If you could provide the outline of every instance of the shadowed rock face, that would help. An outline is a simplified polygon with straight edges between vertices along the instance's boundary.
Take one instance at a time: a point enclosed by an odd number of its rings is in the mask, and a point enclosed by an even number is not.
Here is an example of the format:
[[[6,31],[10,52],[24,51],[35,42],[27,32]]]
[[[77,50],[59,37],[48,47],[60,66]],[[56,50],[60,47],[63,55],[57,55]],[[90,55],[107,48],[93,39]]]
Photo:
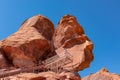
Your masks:
[[[34,16],[30,18],[25,21],[24,22],[21,26],[19,30],[13,34],[2,41],[1,46],[1,47],[5,53],[5,54],[9,59],[10,61],[11,59],[15,67],[23,67],[34,66],[34,62],[35,62],[40,59],[42,55],[48,54],[52,51],[50,43],[51,42],[54,31],[54,27],[52,23],[48,19],[43,16],[39,15],[35,16]]]
[[[0,64],[0,68],[8,67],[8,64],[6,59],[2,50],[0,48],[0,62],[1,60]]]
[[[82,80],[120,80],[120,76],[116,74],[112,73],[108,73],[110,72],[106,69],[104,67],[103,69],[94,74],[90,74],[89,76],[83,78]]]
[[[0,68],[8,67],[8,63],[6,58],[5,57],[3,50],[2,50],[0,46]],[[2,43],[0,40],[0,45],[1,47],[1,43]]]
[[[64,48],[65,49],[70,53],[73,55],[73,63],[68,65],[64,66],[65,67],[73,65],[75,65],[74,68],[75,71],[78,71],[83,69],[87,67],[89,67],[90,63],[93,59],[92,48],[93,50],[93,45],[92,43],[84,33],[84,32],[83,28],[79,25],[75,17],[70,15],[66,15],[62,17],[57,26],[53,36],[53,41],[57,54],[63,53],[64,52]],[[70,69],[70,70],[72,69],[68,68],[66,69]]]

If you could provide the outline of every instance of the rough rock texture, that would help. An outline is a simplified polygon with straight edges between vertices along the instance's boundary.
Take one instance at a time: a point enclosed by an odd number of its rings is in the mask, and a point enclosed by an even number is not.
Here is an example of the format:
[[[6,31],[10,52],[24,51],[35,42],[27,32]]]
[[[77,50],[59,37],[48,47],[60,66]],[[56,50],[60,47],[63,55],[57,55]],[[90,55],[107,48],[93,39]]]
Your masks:
[[[48,19],[43,16],[39,15],[38,15],[30,18],[25,21],[24,22],[21,26],[18,31],[13,34],[0,42],[0,50],[1,48],[0,58],[3,62],[4,63],[0,63],[0,66],[6,66],[6,59],[14,65],[13,67],[14,69],[13,70],[14,72],[15,67],[22,67],[21,69],[25,67],[31,67],[36,65],[37,64],[38,66],[38,61],[41,62],[46,59],[54,55],[54,54],[58,54],[57,56],[60,54],[64,53],[66,51],[72,55],[73,57],[73,61],[70,63],[63,66],[60,66],[57,68],[63,70],[59,72],[62,72],[58,74],[56,74],[58,73],[46,71],[47,72],[41,72],[37,74],[33,73],[23,73],[8,77],[7,77],[4,79],[13,80],[11,79],[18,80],[62,80],[81,80],[79,75],[75,73],[73,73],[73,71],[76,72],[80,70],[82,70],[88,67],[89,67],[90,63],[93,59],[92,48],[93,50],[93,45],[92,43],[87,37],[84,33],[84,31],[77,21],[76,18],[70,15],[66,15],[62,17],[57,26],[55,32],[54,31],[54,27],[52,23]],[[60,55],[59,58],[61,58]],[[40,63],[39,66],[41,66]],[[52,66],[55,67],[57,66]],[[2,54],[2,58],[1,56]]]
[[[54,44],[56,49],[57,48],[58,48],[63,45],[65,41],[71,38],[72,38],[77,35],[81,35],[84,34],[84,30],[82,28],[77,22],[75,18],[76,17],[74,17],[70,15],[67,15],[63,16],[61,20],[59,22],[56,28],[53,38]]]
[[[54,31],[54,27],[50,20],[49,20],[43,16],[39,15],[36,16],[34,16],[30,18],[25,21],[24,22],[21,26],[19,30],[13,34],[2,41],[1,46],[1,47],[5,53],[5,54],[8,58],[8,59],[12,61],[13,65],[16,67],[27,67],[36,65],[34,63],[41,58],[41,56],[49,54],[52,51],[51,42]]]
[[[8,66],[8,63],[5,57],[3,50],[2,50],[0,46],[0,68],[3,68]],[[1,43],[0,41],[0,45],[1,47]]]
[[[4,79],[13,80],[11,79],[18,80],[81,80],[80,76],[77,74],[66,72],[60,73],[62,74],[57,74],[53,72],[42,72],[38,74],[30,73],[23,73],[16,75],[4,78]],[[1,79],[3,79],[2,77]]]
[[[90,74],[89,76],[83,78],[82,80],[120,80],[120,76],[116,74],[112,73],[108,73],[110,72],[106,69],[104,67],[103,69],[94,74]]]
[[[3,68],[8,66],[8,65],[7,61],[2,51],[0,49],[0,62],[1,60],[0,64],[0,68]]]
[[[93,56],[92,52],[93,46],[92,42],[90,41],[84,33],[84,32],[83,28],[79,25],[75,17],[70,15],[67,15],[63,16],[61,20],[59,22],[54,33],[53,37],[53,41],[57,54],[63,53],[65,48],[67,51],[73,55],[73,63],[68,65],[64,66],[65,67],[68,69],[69,66],[74,65],[74,70],[77,71],[81,70],[87,67],[89,67],[90,62],[93,60]]]

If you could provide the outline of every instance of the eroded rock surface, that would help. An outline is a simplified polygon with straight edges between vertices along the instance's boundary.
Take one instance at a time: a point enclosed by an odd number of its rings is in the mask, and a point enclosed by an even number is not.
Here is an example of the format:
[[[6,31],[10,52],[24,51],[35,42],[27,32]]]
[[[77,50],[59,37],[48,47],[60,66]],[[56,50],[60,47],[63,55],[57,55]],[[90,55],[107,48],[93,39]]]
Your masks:
[[[83,78],[82,80],[120,80],[120,76],[114,73],[110,73],[106,68],[104,68],[102,69],[96,73],[95,74],[91,74],[88,76]]]
[[[57,26],[53,37],[54,44],[56,49],[62,46],[66,40],[67,40],[76,36],[76,35],[80,35],[84,34],[84,30],[82,28],[78,23],[76,20],[76,18],[70,15],[66,15],[62,17]]]
[[[114,73],[109,73],[109,71],[105,68],[102,69],[96,73],[95,74],[91,74],[88,76],[83,78],[82,80],[120,80],[120,76]]]
[[[83,29],[79,24],[74,16],[68,15],[63,16],[61,20],[59,22],[56,28],[55,33],[54,31],[54,27],[51,21],[44,17],[45,16],[38,15],[36,16],[34,16],[24,21],[24,22],[21,26],[18,31],[13,34],[0,42],[0,47],[2,50],[2,58],[0,58],[3,62],[4,63],[0,63],[0,67],[1,65],[7,63],[4,61],[8,60],[8,62],[10,61],[13,65],[13,67],[23,67],[19,69],[21,69],[25,67],[31,67],[36,65],[37,64],[38,66],[38,61],[42,62],[43,61],[56,54],[57,54],[57,56],[61,54],[61,53],[65,53],[65,51],[71,54],[72,56],[72,62],[68,64],[66,64],[62,66],[57,67],[57,68],[61,69],[60,73],[58,74],[54,72],[48,72],[50,71],[43,72],[37,73],[39,74],[31,73],[24,73],[18,74],[14,76],[6,77],[11,80],[13,79],[18,80],[18,79],[27,80],[81,80],[79,75],[75,73],[78,72],[76,71],[82,70],[88,67],[93,59],[92,48],[93,50],[93,44],[88,38],[85,34]],[[52,66],[56,68],[56,66],[57,65]],[[4,56],[5,54],[5,58]]]
[[[0,68],[8,67],[8,63],[2,51],[0,49]]]
[[[3,79],[5,79],[12,80],[12,79],[17,80],[81,80],[80,76],[77,74],[72,73],[68,72],[64,72],[60,74],[57,74],[53,72],[42,72],[38,74],[30,73],[22,73],[18,75],[10,76]],[[0,78],[2,79],[4,78],[2,78]]]
[[[5,56],[3,51],[0,46],[0,67],[1,68],[8,67],[8,63],[5,57]],[[0,40],[0,45],[1,47],[1,42]]]
[[[1,46],[1,47],[5,53],[5,54],[8,58],[8,59],[12,61],[14,66],[17,67],[27,67],[36,65],[34,63],[41,58],[41,56],[48,54],[52,51],[51,45],[50,41],[51,42],[54,31],[54,27],[51,21],[44,17],[45,16],[38,15],[36,16],[34,16],[30,18],[25,21],[24,22],[21,26],[19,30],[13,34],[2,41]]]
[[[67,51],[68,52],[71,54],[72,54],[73,58],[73,63],[68,65],[64,66],[65,67],[69,70],[72,70],[67,66],[71,66],[74,65],[74,70],[77,71],[81,70],[85,68],[89,67],[90,63],[93,59],[92,48],[93,50],[93,45],[92,43],[87,37],[84,33],[84,32],[83,28],[79,25],[75,17],[70,15],[66,15],[62,17],[57,26],[55,32],[53,36],[53,42],[56,49],[57,54],[63,53],[65,48]]]

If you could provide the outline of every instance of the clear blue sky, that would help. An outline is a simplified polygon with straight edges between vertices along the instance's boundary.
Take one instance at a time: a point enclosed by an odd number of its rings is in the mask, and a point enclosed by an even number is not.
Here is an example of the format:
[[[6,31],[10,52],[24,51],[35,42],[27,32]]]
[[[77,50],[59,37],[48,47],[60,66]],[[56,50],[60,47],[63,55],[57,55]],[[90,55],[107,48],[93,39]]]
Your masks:
[[[103,67],[106,67],[110,72],[114,72],[120,74],[120,0],[0,0],[0,40],[1,40],[15,32],[19,27],[21,24],[25,19],[37,14],[41,14],[52,20],[53,24],[54,22],[55,27],[57,23],[62,16],[66,14],[70,14],[76,16],[78,21],[83,27],[85,31],[85,32],[93,42],[94,44],[94,51],[93,49],[94,55],[94,61],[92,62],[90,67],[84,70],[79,72],[80,73],[82,77],[88,75],[88,74],[93,72],[93,73],[99,70]]]

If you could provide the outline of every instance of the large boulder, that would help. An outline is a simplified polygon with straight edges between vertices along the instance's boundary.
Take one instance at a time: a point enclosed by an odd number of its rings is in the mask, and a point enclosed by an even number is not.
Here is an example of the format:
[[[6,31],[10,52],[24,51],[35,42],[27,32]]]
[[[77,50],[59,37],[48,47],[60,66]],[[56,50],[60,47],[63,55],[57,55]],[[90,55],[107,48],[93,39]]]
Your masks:
[[[43,55],[45,55],[49,54],[52,50],[51,46],[52,38],[54,31],[54,27],[51,21],[44,17],[45,16],[38,15],[36,16],[34,16],[24,21],[24,22],[21,26],[18,31],[13,34],[2,41],[1,46],[1,47],[5,53],[5,54],[8,58],[8,59],[12,61],[13,65],[16,67],[29,67],[34,66],[37,61],[40,60]]]
[[[53,36],[53,40],[57,55],[58,54],[60,54],[65,52],[66,51],[72,55],[73,57],[73,62],[64,66],[62,66],[68,70],[71,70],[73,67],[74,71],[78,72],[76,71],[83,70],[85,68],[89,67],[90,64],[93,59],[92,48],[93,50],[93,45],[92,43],[84,33],[84,32],[83,28],[79,25],[75,17],[70,15],[66,15],[64,16],[63,16],[61,20],[59,22],[56,28],[55,32]]]
[[[90,75],[83,78],[82,80],[120,80],[120,76],[114,73],[110,73],[106,68],[104,68],[102,69],[96,73],[94,74],[90,74]]]
[[[53,39],[54,43],[54,45],[56,49],[63,45],[65,41],[77,35],[79,35],[84,34],[84,30],[83,29],[78,23],[76,20],[76,18],[70,15],[66,15],[62,17],[58,24],[54,33]]]

